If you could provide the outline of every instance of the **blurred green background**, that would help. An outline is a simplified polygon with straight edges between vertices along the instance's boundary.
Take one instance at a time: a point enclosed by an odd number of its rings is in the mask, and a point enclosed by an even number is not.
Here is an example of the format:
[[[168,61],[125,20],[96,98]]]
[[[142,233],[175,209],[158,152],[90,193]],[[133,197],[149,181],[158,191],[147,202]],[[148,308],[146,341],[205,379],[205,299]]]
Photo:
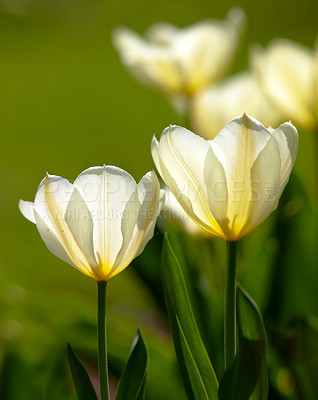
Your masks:
[[[0,175],[2,188],[0,214],[1,251],[0,256],[0,361],[2,365],[0,384],[0,399],[75,399],[65,358],[66,341],[70,342],[88,365],[92,376],[96,376],[96,284],[48,252],[35,227],[24,219],[18,209],[18,199],[33,200],[38,185],[46,171],[74,180],[81,171],[93,165],[112,164],[127,170],[138,180],[153,166],[149,148],[153,133],[159,134],[169,123],[182,124],[182,120],[173,110],[164,95],[137,83],[122,66],[110,39],[114,27],[124,25],[142,33],[156,21],[166,21],[182,27],[208,17],[223,19],[232,6],[242,6],[247,16],[247,25],[241,47],[230,73],[248,68],[248,47],[255,43],[267,44],[273,37],[286,37],[312,47],[317,37],[318,2],[306,0],[296,4],[286,0],[219,2],[201,0],[191,1],[164,0],[160,2],[116,0],[0,0],[0,136],[1,140]],[[317,383],[309,377],[317,375],[318,344],[317,340],[318,288],[317,249],[317,132],[300,132],[299,152],[289,189],[282,198],[279,212],[272,215],[268,221],[242,241],[239,259],[239,278],[260,305],[268,325],[270,346],[269,353],[271,388],[271,399],[316,399]],[[111,372],[115,383],[127,357],[138,323],[143,327],[150,349],[150,365],[147,395],[149,399],[184,399],[185,394],[178,370],[163,304],[158,258],[160,253],[161,233],[157,231],[154,239],[131,267],[110,282],[108,294],[108,322]],[[173,239],[180,256],[185,250],[184,263],[199,324],[218,374],[222,368],[222,308],[224,243],[218,239],[211,244],[183,236],[177,228],[172,228]],[[298,393],[299,379],[305,388],[303,398]]]

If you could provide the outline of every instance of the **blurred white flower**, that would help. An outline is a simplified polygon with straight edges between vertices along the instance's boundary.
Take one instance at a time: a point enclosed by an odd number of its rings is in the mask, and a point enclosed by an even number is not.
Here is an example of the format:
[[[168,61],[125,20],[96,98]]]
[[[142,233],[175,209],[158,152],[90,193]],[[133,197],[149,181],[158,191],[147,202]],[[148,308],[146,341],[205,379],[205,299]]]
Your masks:
[[[144,83],[158,88],[172,96],[178,95],[193,96],[197,91],[218,80],[224,75],[232,60],[237,49],[245,19],[245,15],[241,9],[236,8],[229,11],[226,21],[214,20],[205,20],[184,28],[178,28],[166,23],[159,23],[153,26],[147,33],[145,39],[128,28],[116,28],[113,37],[114,44],[120,54],[122,62],[134,76]]]
[[[260,47],[253,47],[251,55],[252,69],[262,88],[267,97],[282,115],[284,119],[292,119],[292,121],[306,129],[318,128],[318,47],[314,50],[286,39],[276,39],[271,42],[265,50]]]
[[[89,168],[82,172],[76,179],[73,184],[61,177],[47,174],[40,184],[35,197],[34,203],[20,200],[19,205],[20,210],[25,217],[36,225],[43,240],[50,251],[56,256],[97,281],[107,281],[125,269],[136,256],[140,254],[153,235],[156,220],[162,206],[164,197],[164,191],[160,190],[159,182],[154,172],[148,172],[137,184],[130,174],[119,168],[111,166]]]
[[[253,77],[250,72],[246,71],[237,74],[199,92],[193,99],[190,112],[191,118],[191,126],[195,132],[208,139],[214,138],[217,134],[227,123],[245,112],[250,115],[253,115],[257,120],[262,121],[264,126],[276,126],[282,121],[279,114],[266,98],[263,94],[257,82]]]

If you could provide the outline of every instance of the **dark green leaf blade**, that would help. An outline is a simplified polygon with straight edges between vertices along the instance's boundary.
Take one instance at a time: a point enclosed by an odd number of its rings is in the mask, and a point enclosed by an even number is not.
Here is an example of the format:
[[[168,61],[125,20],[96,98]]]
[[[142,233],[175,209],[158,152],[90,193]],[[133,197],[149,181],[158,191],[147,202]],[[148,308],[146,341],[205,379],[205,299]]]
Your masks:
[[[78,400],[97,400],[97,396],[88,374],[84,366],[80,360],[74,352],[68,343],[68,356],[69,364],[78,398]]]
[[[148,369],[148,351],[147,346],[140,329],[139,328],[134,339],[130,355],[120,379],[116,395],[116,400],[140,400],[144,399],[146,378]]]
[[[200,335],[191,306],[180,265],[174,253],[166,233],[163,245],[162,268],[162,275],[166,301],[168,312],[174,343],[179,364],[187,393],[189,399],[201,400],[205,399],[214,400],[218,400],[218,382],[212,365],[205,348]]]
[[[219,394],[220,400],[268,400],[268,385],[266,355],[266,339],[264,326],[261,314],[255,302],[242,287],[238,286],[237,291],[237,315],[239,335],[239,348],[234,362],[226,371],[220,383]]]

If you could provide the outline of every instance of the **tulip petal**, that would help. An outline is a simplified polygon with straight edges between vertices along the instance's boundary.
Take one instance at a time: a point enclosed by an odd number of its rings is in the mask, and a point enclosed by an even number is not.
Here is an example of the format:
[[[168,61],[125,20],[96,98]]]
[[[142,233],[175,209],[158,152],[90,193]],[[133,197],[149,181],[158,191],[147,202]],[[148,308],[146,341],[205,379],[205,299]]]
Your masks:
[[[52,253],[59,258],[65,262],[71,265],[82,272],[85,272],[80,268],[78,267],[70,257],[67,252],[67,251],[55,232],[52,226],[49,225],[47,220],[42,219],[40,215],[36,211],[34,212],[36,223],[36,225],[42,239],[47,247],[50,251]]]
[[[27,219],[31,222],[35,224],[36,222],[34,214],[34,203],[29,201],[19,200],[19,208],[24,217]]]
[[[165,193],[164,202],[160,215],[163,221],[170,219],[173,219],[178,222],[185,231],[189,234],[193,236],[210,237],[211,233],[206,230],[201,228],[184,210],[173,194],[167,186],[164,183],[163,185]]]
[[[209,141],[215,154],[224,167],[228,183],[229,184],[235,182],[243,182],[248,175],[249,177],[249,169],[254,162],[258,155],[264,148],[271,135],[267,129],[258,121],[244,113],[241,117],[236,118],[226,125],[212,141]]]
[[[174,39],[172,42],[171,54],[178,60],[187,89],[190,95],[219,79],[223,76],[233,57],[239,41],[240,35],[245,18],[244,14],[241,9],[236,8],[231,10],[226,21],[213,20],[206,20],[179,31],[179,35],[175,35]]]
[[[269,214],[277,208],[278,203],[281,192],[280,189],[280,176],[281,166],[280,153],[275,138],[271,137],[268,141],[265,147],[260,153],[251,168],[251,175],[250,180],[251,188],[250,193],[251,197],[246,202],[247,207],[244,207],[244,210],[235,222],[237,227],[237,237],[238,239],[244,236],[251,231],[258,225],[266,219]]]
[[[291,118],[306,127],[312,127],[314,123],[313,112],[314,92],[313,88],[314,74],[314,54],[310,49],[304,46],[285,39],[278,39],[271,42],[267,49],[255,48],[252,54],[252,65],[258,79],[267,96],[281,111],[287,118]]]
[[[106,278],[109,279],[120,272],[128,266],[134,258],[140,254],[153,235],[156,220],[162,206],[164,198],[164,191],[160,190],[159,182],[154,172],[148,172],[141,180],[132,194],[129,200],[126,204],[121,224],[121,228],[123,236],[123,244],[111,270]]]
[[[160,45],[165,46],[169,45],[178,33],[179,29],[175,26],[169,23],[162,22],[158,22],[153,25],[148,29],[146,33],[146,37],[149,42],[150,43],[154,45]]]
[[[96,277],[98,277],[98,265],[94,254],[93,235],[93,220],[89,210],[83,198],[75,186],[73,192],[70,198],[65,214],[64,219],[70,230],[74,238],[74,239],[85,256],[88,262]]]
[[[73,191],[73,185],[66,179],[62,178],[58,176],[52,175],[47,174],[45,178],[41,182],[38,188],[35,198],[34,205],[34,209],[41,218],[49,225],[53,226],[52,222],[53,220],[50,215],[51,211],[48,207],[47,201],[47,197],[51,198],[54,196],[59,206],[57,210],[53,210],[54,214],[54,218],[62,219],[65,214],[68,204],[68,203]]]
[[[224,168],[214,153],[211,145],[207,154],[204,165],[204,179],[207,191],[207,196],[209,207],[216,223],[212,219],[210,223],[213,233],[220,237],[226,239],[226,235],[228,224],[227,210],[228,204],[228,194],[227,181]]]
[[[141,203],[140,215],[139,220],[137,225],[139,230],[140,231],[144,232],[143,237],[138,252],[136,256],[140,255],[143,252],[144,248],[153,235],[155,226],[156,224],[157,218],[163,206],[165,198],[165,191],[160,189],[160,185],[158,180],[154,172],[151,172],[151,175],[146,176],[142,179],[138,185],[139,196]],[[153,194],[151,199],[151,192],[147,189],[148,194],[144,194],[146,188],[150,183],[152,181],[153,190]],[[159,188],[159,194],[157,193]]]
[[[160,176],[162,176],[162,173],[160,165],[159,148],[159,143],[155,136],[154,135],[151,144],[151,152],[154,163],[158,172],[159,172]]]
[[[74,187],[67,180],[57,176],[51,176],[47,175],[40,185],[35,198],[34,207],[37,227],[48,248],[57,256],[65,260],[65,255],[61,249],[62,245],[68,258],[72,260],[71,265],[75,266],[88,276],[94,277],[92,270],[96,266],[96,262],[93,251],[92,241],[87,241],[79,240],[83,232],[90,227],[90,213],[87,217],[85,221],[81,220],[80,232],[73,232],[72,228],[80,227],[73,222],[73,226],[69,226],[67,220],[67,211],[69,208],[69,214],[73,213],[72,209],[74,206],[74,212],[84,207],[84,202],[80,195],[73,197]],[[61,246],[58,246],[55,239],[59,241]],[[82,205],[75,204],[75,200]],[[72,204],[70,206],[70,200],[72,200]]]
[[[281,180],[280,186],[282,191],[288,180],[296,158],[298,146],[298,133],[296,128],[290,123],[284,123],[272,133],[272,134],[275,139],[280,152],[281,166],[280,180]]]
[[[206,185],[204,179],[204,165],[210,146],[207,141],[184,128],[176,126],[171,126],[164,130],[160,138],[159,153],[159,170],[163,179],[181,205],[190,217],[196,221],[202,227],[214,233],[214,229],[210,225],[218,225],[209,208],[206,192]],[[154,161],[156,161],[156,149],[154,152]]]
[[[121,56],[122,63],[126,66],[135,78],[148,85],[160,87],[168,92],[174,93],[178,91],[181,84],[181,78],[180,69],[177,64],[173,60],[165,47],[156,46],[149,44],[141,37],[130,29],[121,27],[116,29],[113,35],[113,41]]]
[[[251,178],[251,169],[255,161],[260,153],[265,147],[272,135],[259,122],[245,114],[241,116],[235,119],[225,126],[215,138],[210,143],[216,155],[223,166],[225,171],[228,190],[227,216],[223,228],[228,240],[237,240],[236,237],[244,225],[248,213],[250,201],[253,197]]]
[[[94,230],[93,237],[95,253],[100,269],[100,276],[104,279],[107,277],[113,265],[122,246],[123,240],[123,236],[121,230],[121,223],[126,204],[136,187],[136,182],[127,172],[119,168],[111,166],[106,166],[102,167],[93,167],[86,170],[79,175],[74,182],[74,185],[82,195],[93,218],[94,224]]]

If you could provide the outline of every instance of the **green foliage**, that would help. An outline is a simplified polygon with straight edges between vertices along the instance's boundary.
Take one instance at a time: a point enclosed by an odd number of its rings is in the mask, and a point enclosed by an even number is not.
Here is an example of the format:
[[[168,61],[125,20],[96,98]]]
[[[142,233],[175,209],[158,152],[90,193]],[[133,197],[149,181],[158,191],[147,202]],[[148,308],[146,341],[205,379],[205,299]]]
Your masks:
[[[144,0],[128,2],[37,0],[0,0],[0,37],[1,125],[2,151],[0,170],[2,189],[0,216],[1,255],[0,260],[0,398],[7,400],[32,400],[41,398],[42,392],[52,400],[72,400],[71,376],[65,372],[66,360],[55,360],[54,354],[70,341],[74,347],[82,349],[83,358],[96,366],[96,296],[94,283],[49,253],[34,227],[20,215],[17,207],[18,199],[33,200],[37,186],[47,170],[73,180],[81,170],[93,165],[114,164],[126,169],[137,179],[153,167],[149,147],[153,131],[158,135],[168,124],[184,124],[162,95],[137,83],[122,66],[111,44],[111,32],[117,25],[126,25],[142,33],[152,24],[160,20],[183,26],[208,17],[223,18],[234,2],[230,1],[212,3],[208,0],[189,2],[182,8],[178,2],[164,0],[152,7]],[[300,145],[294,172],[288,185],[295,185],[294,176],[302,183],[281,198],[279,210],[240,243],[238,273],[239,279],[261,308],[269,340],[269,354],[270,400],[310,400],[318,398],[317,361],[317,267],[317,133],[300,131]],[[150,358],[146,387],[148,400],[172,400],[185,398],[182,379],[179,375],[163,309],[164,302],[160,278],[159,251],[161,236],[157,234],[144,251],[124,273],[114,279],[109,286],[109,360],[112,374],[118,379],[124,366],[136,326],[141,323],[147,336]],[[198,241],[178,231],[179,250],[172,241],[173,249],[181,263],[192,307],[205,345],[217,374],[221,376],[223,364],[222,345],[222,312],[224,245],[218,238],[211,243]],[[317,1],[304,0],[300,7],[291,7],[290,2],[272,0],[261,2],[247,0],[234,3],[245,8],[248,21],[245,40],[231,72],[248,67],[248,45],[257,42],[265,44],[273,37],[288,37],[312,47],[317,33]]]
[[[185,386],[187,391],[188,398],[199,400],[208,399],[212,400],[217,398],[218,383],[211,363],[201,338],[192,310],[180,265],[172,249],[167,234],[164,240],[162,259],[162,276],[169,318],[176,351]]]
[[[146,379],[148,368],[148,350],[140,329],[139,328],[133,342],[131,353],[121,376],[116,393],[116,400],[144,400]]]
[[[78,400],[97,400],[96,393],[92,384],[89,376],[84,366],[80,360],[77,356],[73,351],[69,343],[68,345],[68,356],[70,368],[78,398]]]
[[[267,368],[266,359],[266,342],[265,331],[261,314],[254,300],[239,286],[237,289],[237,315],[239,339],[239,347],[233,364],[228,367],[220,383],[219,394],[220,400],[268,400],[268,394]]]

